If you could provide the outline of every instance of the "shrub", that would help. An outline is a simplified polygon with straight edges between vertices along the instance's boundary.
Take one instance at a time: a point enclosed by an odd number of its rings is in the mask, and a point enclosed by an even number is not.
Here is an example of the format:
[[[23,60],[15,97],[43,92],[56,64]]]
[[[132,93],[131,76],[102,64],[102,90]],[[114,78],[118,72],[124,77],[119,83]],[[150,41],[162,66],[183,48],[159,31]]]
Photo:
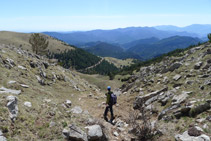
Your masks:
[[[210,43],[211,43],[211,33],[207,35]]]

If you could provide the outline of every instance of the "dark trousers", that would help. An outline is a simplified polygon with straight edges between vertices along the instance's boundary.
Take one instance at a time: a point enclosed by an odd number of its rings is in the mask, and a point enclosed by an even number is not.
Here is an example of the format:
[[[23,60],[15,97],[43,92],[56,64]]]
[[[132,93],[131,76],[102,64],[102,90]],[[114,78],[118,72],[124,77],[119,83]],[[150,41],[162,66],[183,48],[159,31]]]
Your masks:
[[[114,118],[113,114],[113,110],[112,105],[108,105],[110,106],[106,106],[104,114],[104,118],[107,122],[108,121],[107,116],[108,110],[110,110],[111,116],[110,122],[111,121],[112,122]]]

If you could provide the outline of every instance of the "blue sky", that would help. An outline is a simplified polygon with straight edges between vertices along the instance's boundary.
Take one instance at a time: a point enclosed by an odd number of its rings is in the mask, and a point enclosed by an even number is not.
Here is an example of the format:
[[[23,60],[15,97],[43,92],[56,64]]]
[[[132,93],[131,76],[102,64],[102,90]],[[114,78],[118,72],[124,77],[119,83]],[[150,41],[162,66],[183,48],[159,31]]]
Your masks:
[[[211,0],[0,0],[0,30],[20,31],[24,32],[39,31],[75,31],[80,30],[103,29],[110,29],[127,27],[134,26],[144,26],[167,25],[186,26],[192,24],[211,24]]]

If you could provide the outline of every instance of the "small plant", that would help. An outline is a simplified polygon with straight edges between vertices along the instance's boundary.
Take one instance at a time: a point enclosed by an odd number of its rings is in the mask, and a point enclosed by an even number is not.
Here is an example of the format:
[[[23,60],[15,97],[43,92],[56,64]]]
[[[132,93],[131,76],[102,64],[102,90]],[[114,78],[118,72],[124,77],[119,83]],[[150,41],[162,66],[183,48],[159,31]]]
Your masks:
[[[211,33],[207,35],[208,38],[210,43],[211,43]]]

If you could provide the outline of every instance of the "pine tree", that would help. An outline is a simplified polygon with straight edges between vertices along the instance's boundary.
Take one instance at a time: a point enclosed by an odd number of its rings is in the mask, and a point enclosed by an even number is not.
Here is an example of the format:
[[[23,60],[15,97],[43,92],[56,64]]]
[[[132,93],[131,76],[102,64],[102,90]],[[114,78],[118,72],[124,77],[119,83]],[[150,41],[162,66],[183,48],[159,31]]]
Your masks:
[[[32,34],[29,40],[29,42],[32,46],[33,53],[34,52],[37,54],[44,53],[46,50],[48,46],[49,42],[42,36],[41,37],[39,33],[35,33],[33,34]]]

